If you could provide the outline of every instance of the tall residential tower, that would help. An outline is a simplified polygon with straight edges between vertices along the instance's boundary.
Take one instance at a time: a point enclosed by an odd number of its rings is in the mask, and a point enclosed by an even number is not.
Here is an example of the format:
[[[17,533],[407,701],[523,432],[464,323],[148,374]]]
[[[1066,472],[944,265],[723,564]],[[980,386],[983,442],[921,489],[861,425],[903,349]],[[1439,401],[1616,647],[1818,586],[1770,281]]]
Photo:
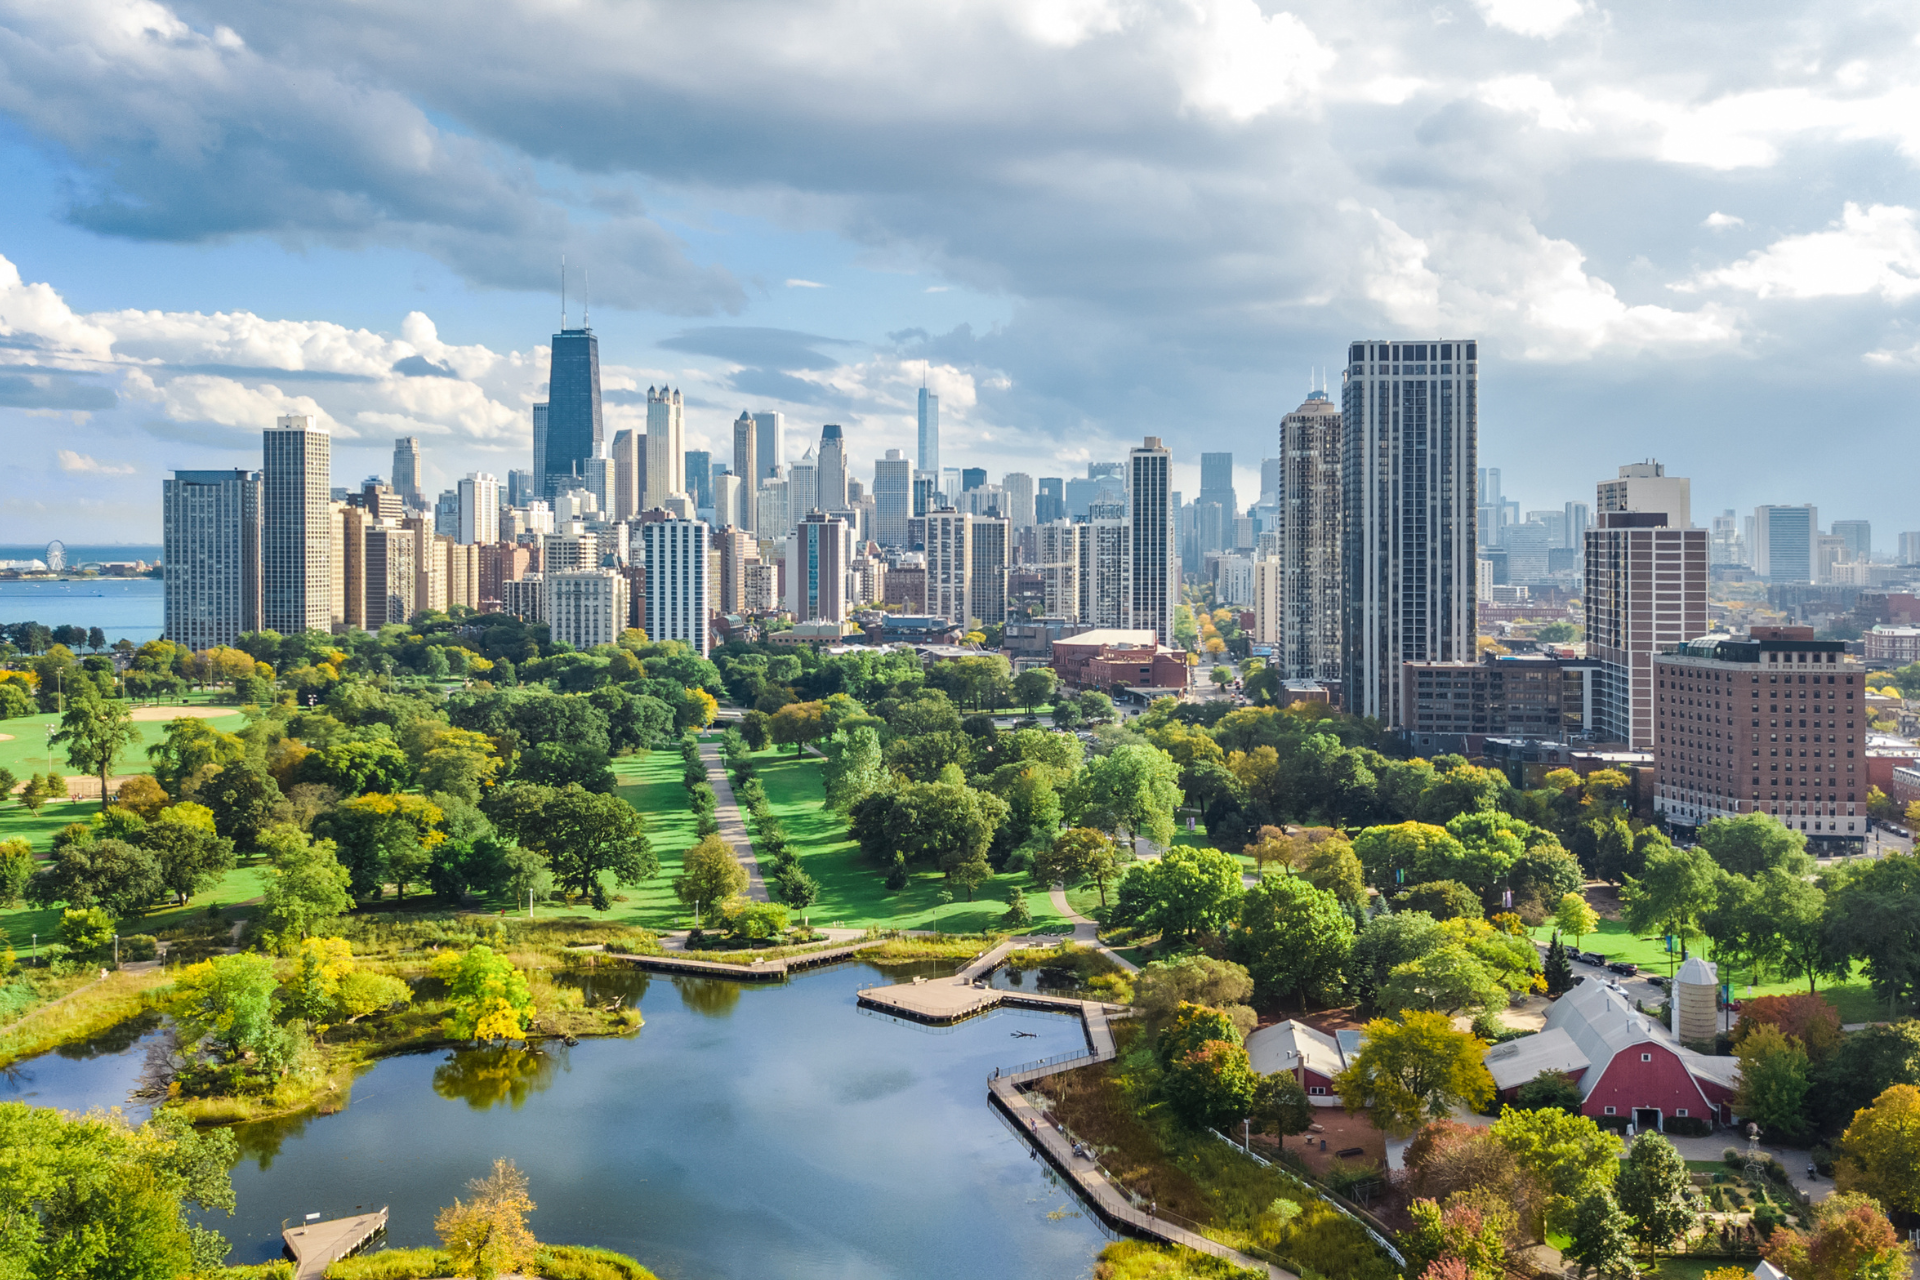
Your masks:
[[[289,635],[310,630],[329,631],[332,623],[333,583],[330,435],[311,415],[279,416],[274,427],[263,432],[263,466],[261,474],[261,627]]]

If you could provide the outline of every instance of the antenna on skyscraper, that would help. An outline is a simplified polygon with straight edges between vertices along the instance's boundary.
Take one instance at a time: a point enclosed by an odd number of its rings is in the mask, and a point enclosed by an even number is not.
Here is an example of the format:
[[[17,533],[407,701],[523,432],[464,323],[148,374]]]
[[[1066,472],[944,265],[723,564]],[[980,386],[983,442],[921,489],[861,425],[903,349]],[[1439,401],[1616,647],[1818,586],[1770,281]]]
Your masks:
[[[566,326],[566,281],[565,258],[563,253],[560,260],[560,285],[561,307],[562,314],[561,319],[561,329],[564,333]]]
[[[583,329],[590,329],[590,270],[583,268]]]

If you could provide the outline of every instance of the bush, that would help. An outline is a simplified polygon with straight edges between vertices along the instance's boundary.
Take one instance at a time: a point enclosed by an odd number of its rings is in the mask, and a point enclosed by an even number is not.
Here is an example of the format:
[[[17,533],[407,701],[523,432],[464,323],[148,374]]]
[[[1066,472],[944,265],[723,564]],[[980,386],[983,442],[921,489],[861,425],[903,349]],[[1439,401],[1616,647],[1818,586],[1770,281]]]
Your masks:
[[[543,1246],[531,1269],[533,1274],[553,1280],[655,1280],[655,1274],[630,1257],[605,1249],[579,1246]]]
[[[292,1263],[283,1259],[252,1265],[222,1267],[210,1271],[191,1273],[191,1280],[293,1280],[294,1272]]]
[[[1730,1145],[1722,1149],[1722,1161],[1730,1167],[1735,1168],[1742,1168],[1745,1163],[1745,1154],[1738,1148]]]
[[[327,1280],[429,1280],[454,1274],[451,1255],[443,1250],[435,1248],[412,1248],[408,1249],[390,1249],[341,1259],[331,1264],[324,1273]]]
[[[1666,1132],[1671,1135],[1689,1137],[1704,1137],[1710,1135],[1712,1128],[1711,1123],[1701,1117],[1670,1117],[1665,1120],[1664,1127]]]
[[[144,961],[156,959],[158,952],[157,939],[151,935],[140,934],[123,936],[120,941],[120,954],[123,961]]]

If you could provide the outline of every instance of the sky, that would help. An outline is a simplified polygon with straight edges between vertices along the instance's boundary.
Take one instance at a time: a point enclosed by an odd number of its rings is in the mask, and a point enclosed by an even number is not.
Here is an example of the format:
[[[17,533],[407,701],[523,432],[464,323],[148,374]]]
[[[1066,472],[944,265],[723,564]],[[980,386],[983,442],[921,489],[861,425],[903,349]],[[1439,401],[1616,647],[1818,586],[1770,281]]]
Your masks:
[[[829,421],[844,424],[856,478],[890,446],[911,452],[921,380],[942,396],[944,464],[1067,476],[1159,435],[1190,498],[1202,450],[1232,450],[1241,505],[1252,502],[1280,421],[1358,338],[1479,340],[1481,456],[1525,511],[1584,499],[1622,463],[1654,457],[1693,481],[1694,520],[1760,503],[1817,503],[1822,519],[1869,518],[1884,550],[1920,518],[1892,460],[1911,455],[1920,378],[1920,5],[1538,1],[1266,3],[1249,0],[702,0],[269,5],[253,0],[0,0],[0,543],[158,541],[160,480],[171,469],[260,465],[259,431],[281,413],[315,413],[335,434],[335,484],[389,472],[395,435],[422,438],[429,487],[530,465],[530,404],[541,398],[566,257],[570,324],[589,306],[600,344],[608,430],[643,425],[649,385],[683,390],[689,446],[725,455],[740,411],[783,410],[794,455]]]

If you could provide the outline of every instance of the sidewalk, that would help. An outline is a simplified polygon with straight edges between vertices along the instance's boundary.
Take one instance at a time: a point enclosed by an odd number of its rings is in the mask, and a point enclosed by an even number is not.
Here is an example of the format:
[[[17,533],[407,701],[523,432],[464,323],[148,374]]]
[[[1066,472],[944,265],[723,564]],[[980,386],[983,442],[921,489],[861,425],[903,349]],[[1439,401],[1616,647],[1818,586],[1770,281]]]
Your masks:
[[[1138,973],[1140,967],[1120,955],[1098,939],[1098,926],[1096,922],[1074,911],[1069,904],[1063,889],[1055,885],[1050,891],[1050,898],[1056,910],[1074,925],[1072,941],[1087,946],[1105,955],[1129,974]]]
[[[710,742],[702,742],[699,749],[716,802],[715,816],[721,838],[735,851],[748,874],[748,884],[744,895],[755,902],[769,902],[770,898],[727,772],[719,746]]]

